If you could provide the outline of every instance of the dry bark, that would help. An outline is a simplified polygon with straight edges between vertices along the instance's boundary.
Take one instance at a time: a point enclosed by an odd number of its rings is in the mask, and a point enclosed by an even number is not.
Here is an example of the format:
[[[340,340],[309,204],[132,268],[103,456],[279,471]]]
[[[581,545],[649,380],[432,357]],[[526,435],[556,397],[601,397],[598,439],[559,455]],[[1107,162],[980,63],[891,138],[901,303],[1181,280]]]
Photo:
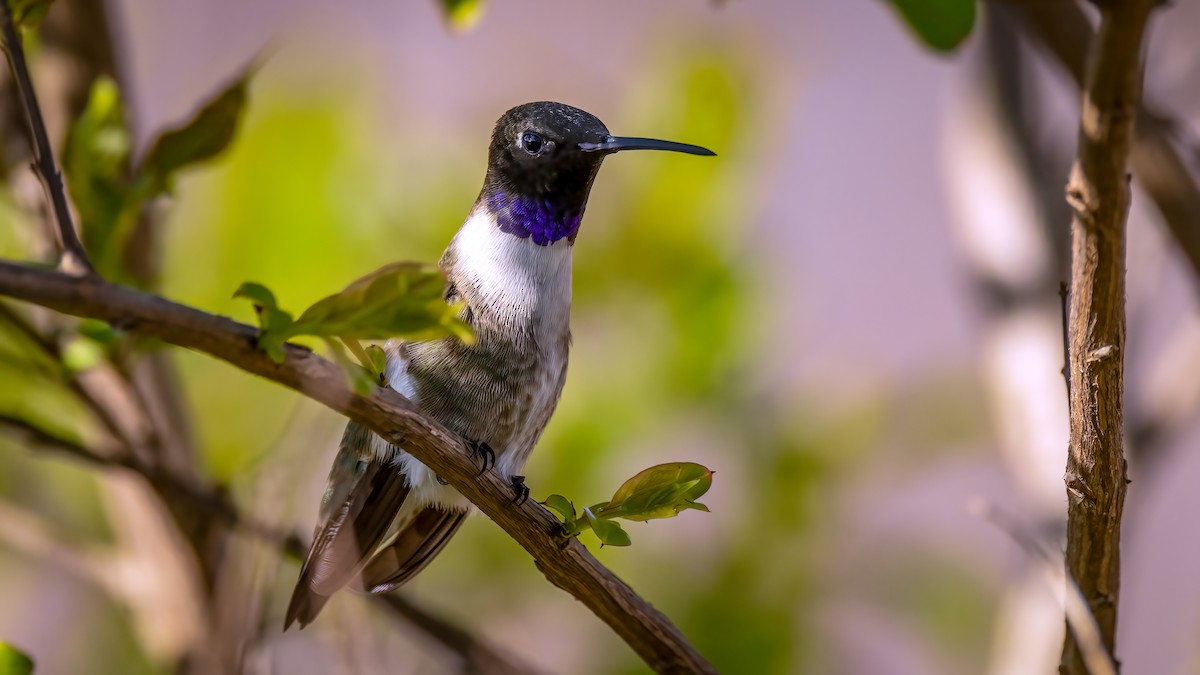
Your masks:
[[[1104,645],[1115,663],[1116,622],[1120,582],[1120,528],[1127,483],[1123,443],[1123,369],[1125,345],[1125,265],[1126,223],[1131,197],[1130,177],[1126,168],[1133,142],[1134,125],[1141,96],[1143,38],[1147,21],[1158,0],[1112,0],[1100,3],[1100,21],[1087,61],[1077,154],[1066,194],[1074,213],[1072,225],[1072,269],[1069,318],[1070,440],[1065,480],[1068,498],[1067,571],[1076,582],[1096,619]],[[1068,629],[1059,671],[1079,675],[1088,672],[1076,636]]]

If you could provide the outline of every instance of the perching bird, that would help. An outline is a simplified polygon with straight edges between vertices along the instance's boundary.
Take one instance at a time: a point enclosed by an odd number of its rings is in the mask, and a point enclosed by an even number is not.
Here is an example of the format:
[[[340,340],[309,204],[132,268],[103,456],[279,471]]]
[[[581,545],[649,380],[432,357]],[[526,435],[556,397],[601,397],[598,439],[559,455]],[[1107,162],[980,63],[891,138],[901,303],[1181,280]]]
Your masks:
[[[561,103],[537,102],[507,110],[494,127],[484,185],[463,226],[452,240],[439,263],[447,279],[446,301],[463,303],[460,317],[473,328],[477,341],[471,346],[451,337],[423,342],[388,342],[386,383],[471,444],[485,471],[492,466],[513,485],[515,502],[529,495],[520,472],[555,408],[564,384],[570,340],[571,266],[572,252],[592,183],[605,156],[623,150],[645,149],[714,155],[702,147],[649,139],[613,137],[594,115]],[[320,521],[289,605],[285,626],[311,623],[334,592],[348,585],[377,594],[397,588],[424,568],[456,532],[468,514],[469,502],[409,454],[352,421],[345,429],[320,508]]]

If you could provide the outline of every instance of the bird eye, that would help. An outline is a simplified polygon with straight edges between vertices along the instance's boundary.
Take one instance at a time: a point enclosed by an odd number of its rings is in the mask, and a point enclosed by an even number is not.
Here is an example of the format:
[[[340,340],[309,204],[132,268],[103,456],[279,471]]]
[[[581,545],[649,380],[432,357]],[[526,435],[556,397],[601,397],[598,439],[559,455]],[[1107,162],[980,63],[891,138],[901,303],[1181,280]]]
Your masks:
[[[521,148],[532,155],[536,155],[542,148],[544,143],[543,138],[537,133],[527,131],[522,134],[520,141]]]

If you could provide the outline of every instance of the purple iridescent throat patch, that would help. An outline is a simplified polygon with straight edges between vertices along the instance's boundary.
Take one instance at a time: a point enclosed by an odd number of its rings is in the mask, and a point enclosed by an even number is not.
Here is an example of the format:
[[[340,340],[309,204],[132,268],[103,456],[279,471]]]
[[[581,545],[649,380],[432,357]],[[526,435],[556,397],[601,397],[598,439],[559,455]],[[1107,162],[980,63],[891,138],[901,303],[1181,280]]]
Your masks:
[[[562,207],[545,200],[522,196],[512,197],[503,193],[495,193],[488,197],[487,208],[495,216],[498,227],[503,231],[521,238],[528,238],[540,246],[546,246],[565,238],[573,243],[579,229],[583,212]]]

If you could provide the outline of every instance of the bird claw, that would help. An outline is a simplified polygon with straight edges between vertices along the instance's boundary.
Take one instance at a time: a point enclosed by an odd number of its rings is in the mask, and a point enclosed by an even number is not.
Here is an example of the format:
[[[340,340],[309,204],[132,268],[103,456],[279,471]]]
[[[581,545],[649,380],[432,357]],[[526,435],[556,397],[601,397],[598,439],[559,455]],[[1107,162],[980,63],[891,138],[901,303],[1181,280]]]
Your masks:
[[[512,503],[517,506],[522,505],[528,498],[530,494],[530,488],[525,485],[525,477],[521,475],[513,475],[510,482],[514,492]]]
[[[480,460],[481,466],[479,473],[477,475],[481,476],[491,468],[495,466],[496,458],[495,453],[489,445],[482,442],[470,441],[468,444],[472,458]]]
[[[443,486],[448,485],[448,482],[439,475],[435,474],[435,478],[438,484]]]

